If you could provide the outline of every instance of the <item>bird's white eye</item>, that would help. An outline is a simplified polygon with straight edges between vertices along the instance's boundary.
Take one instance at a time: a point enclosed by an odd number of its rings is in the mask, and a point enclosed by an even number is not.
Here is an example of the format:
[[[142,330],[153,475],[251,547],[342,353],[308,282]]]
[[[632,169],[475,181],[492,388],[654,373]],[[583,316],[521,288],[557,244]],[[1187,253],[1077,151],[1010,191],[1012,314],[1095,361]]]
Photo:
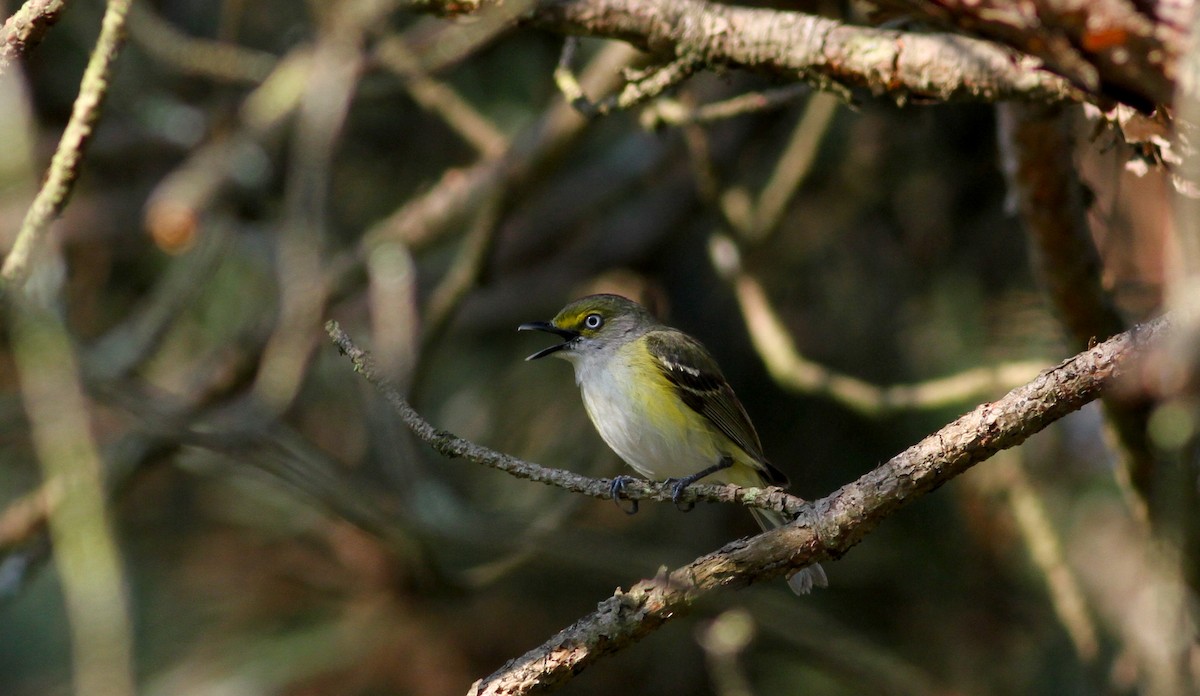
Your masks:
[[[597,313],[587,314],[584,320],[584,325],[590,329],[598,329],[603,323],[603,317]]]

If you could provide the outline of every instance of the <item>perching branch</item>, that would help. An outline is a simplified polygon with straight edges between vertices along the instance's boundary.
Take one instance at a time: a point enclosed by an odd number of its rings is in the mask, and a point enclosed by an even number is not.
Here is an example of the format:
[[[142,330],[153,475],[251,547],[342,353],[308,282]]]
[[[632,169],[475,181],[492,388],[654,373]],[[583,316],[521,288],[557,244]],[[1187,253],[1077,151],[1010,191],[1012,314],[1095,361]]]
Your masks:
[[[600,603],[597,610],[474,685],[469,694],[522,694],[551,691],[602,657],[637,641],[686,611],[700,598],[719,587],[732,588],[777,577],[824,559],[840,557],[891,514],[1001,450],[1015,446],[1054,421],[1084,406],[1114,385],[1147,344],[1166,332],[1171,322],[1162,317],[1071,358],[995,402],[982,405],[829,496],[806,505],[796,522],[751,538],[738,540],[681,568],[638,583]]]
[[[586,477],[565,470],[548,468],[478,445],[432,425],[413,409],[395,387],[377,369],[371,356],[357,346],[335,321],[328,321],[324,327],[340,351],[351,359],[355,369],[377,388],[414,434],[444,456],[451,458],[461,458],[499,470],[519,478],[560,487],[566,490],[600,499],[610,499],[612,480]],[[694,485],[687,488],[680,499],[680,503],[709,502],[729,502],[794,514],[802,508],[805,501],[778,488],[745,488],[731,485]],[[625,497],[631,500],[652,500],[662,502],[672,500],[672,485],[634,480],[624,487]]]
[[[1167,331],[1171,321],[1164,317],[1105,342],[1062,363],[992,403],[983,404],[862,477],[820,500],[793,508],[792,497],[775,490],[757,491],[729,486],[697,486],[688,490],[688,500],[720,500],[754,504],[780,500],[780,508],[800,515],[796,523],[732,543],[677,570],[641,582],[601,603],[599,609],[473,686],[471,694],[513,694],[552,690],[601,657],[635,642],[688,609],[700,597],[720,587],[739,587],[789,573],[821,560],[843,555],[888,516],[997,452],[1018,445],[1034,433],[1101,396],[1125,373],[1145,345]],[[414,433],[444,456],[464,458],[526,478],[602,498],[607,496],[607,482],[541,467],[474,444],[432,426],[375,372],[370,360],[333,321],[325,326],[337,346],[350,357],[356,369],[379,389]],[[670,492],[660,485],[642,484],[629,486],[630,498],[666,500]]]

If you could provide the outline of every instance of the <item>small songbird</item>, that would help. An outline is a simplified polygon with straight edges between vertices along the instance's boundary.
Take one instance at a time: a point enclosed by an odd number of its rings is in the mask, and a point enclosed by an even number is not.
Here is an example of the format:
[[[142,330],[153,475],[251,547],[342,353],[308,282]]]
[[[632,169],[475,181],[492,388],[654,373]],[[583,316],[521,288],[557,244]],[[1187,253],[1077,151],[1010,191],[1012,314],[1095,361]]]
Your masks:
[[[701,479],[744,486],[787,485],[787,477],[766,460],[757,434],[747,414],[712,357],[699,341],[676,329],[662,325],[641,305],[618,295],[600,294],[584,297],[568,304],[550,321],[521,324],[517,330],[539,330],[559,335],[564,341],[528,356],[527,361],[553,355],[571,362],[590,419],[604,441],[634,470],[650,480],[673,480],[676,501],[685,487]],[[814,585],[827,587],[827,578],[821,566],[814,564],[793,575],[787,582],[797,594],[808,593]],[[763,530],[780,526],[788,521],[779,512],[750,508]],[[612,488],[616,499],[627,477],[616,477]]]

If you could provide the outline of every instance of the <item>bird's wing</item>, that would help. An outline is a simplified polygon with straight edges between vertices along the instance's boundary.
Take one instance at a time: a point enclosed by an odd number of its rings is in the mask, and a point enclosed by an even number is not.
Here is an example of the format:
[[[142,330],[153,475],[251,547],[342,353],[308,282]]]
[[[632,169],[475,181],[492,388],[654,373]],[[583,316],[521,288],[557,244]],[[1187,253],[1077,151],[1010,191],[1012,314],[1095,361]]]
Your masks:
[[[744,408],[723,376],[716,362],[698,341],[679,331],[668,329],[653,331],[646,335],[646,345],[661,372],[685,404],[703,416],[756,461],[766,482],[775,485],[787,485],[787,477],[766,460],[759,438]]]

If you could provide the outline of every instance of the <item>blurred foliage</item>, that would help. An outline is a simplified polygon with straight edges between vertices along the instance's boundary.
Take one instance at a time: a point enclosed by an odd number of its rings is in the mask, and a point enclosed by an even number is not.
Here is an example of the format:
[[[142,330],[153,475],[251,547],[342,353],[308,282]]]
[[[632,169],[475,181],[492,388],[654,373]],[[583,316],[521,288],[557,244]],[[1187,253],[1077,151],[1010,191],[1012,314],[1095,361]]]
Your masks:
[[[85,358],[148,305],[167,278],[216,244],[215,260],[148,356],[114,382],[92,385],[94,433],[114,473],[114,510],[136,625],[137,678],[144,694],[455,694],[574,620],[614,590],[754,531],[746,511],[707,506],[683,515],[668,505],[645,505],[639,515],[433,455],[399,428],[385,406],[310,325],[313,348],[297,397],[277,414],[246,407],[264,347],[280,315],[279,241],[288,234],[290,173],[301,159],[294,118],[239,150],[235,179],[193,213],[182,252],[156,241],[144,222],[150,196],[204,146],[242,133],[239,106],[255,86],[221,82],[152,56],[134,32],[76,191],[57,230],[68,266],[62,310]],[[756,634],[733,662],[756,693],[1057,694],[1134,693],[1118,589],[1134,578],[1138,555],[1124,553],[1134,529],[1114,479],[1097,409],[1088,409],[1029,441],[1005,467],[1024,466],[1081,586],[1101,640],[1097,654],[1078,656],[1010,508],[1000,464],[991,462],[890,520],[843,560],[827,564],[831,588],[798,600],[780,583],[724,595],[576,679],[570,693],[716,693],[711,661],[697,636],[731,607],[747,610]],[[921,438],[974,404],[869,419],[822,397],[791,394],[774,384],[749,341],[735,296],[708,262],[708,236],[724,227],[715,205],[698,191],[682,128],[643,131],[631,113],[592,122],[525,183],[504,192],[491,253],[446,330],[418,357],[411,382],[415,405],[441,428],[531,460],[601,477],[621,469],[589,426],[567,366],[521,361],[543,343],[513,330],[519,322],[547,318],[568,299],[603,288],[637,296],[711,347],[750,412],[771,457],[807,498],[824,495]],[[807,358],[878,384],[914,382],[977,366],[1034,358],[1051,365],[1069,352],[1032,279],[1019,224],[1006,211],[990,106],[895,106],[869,98],[839,109],[776,232],[741,251]],[[364,344],[407,309],[372,306],[361,241],[366,230],[405,203],[472,167],[479,155],[441,119],[417,105],[398,74],[366,61],[326,173],[331,195],[317,224],[323,265],[351,264],[320,316],[337,318]],[[4,90],[0,112],[30,113],[28,131],[4,139],[34,163],[0,181],[0,230],[12,235],[67,116],[99,22],[99,2],[75,3]],[[7,549],[0,609],[0,692],[10,696],[63,693],[70,683],[68,628],[54,567],[42,544]],[[511,138],[559,100],[551,80],[562,39],[516,28],[434,74]],[[186,35],[221,39],[281,56],[321,40],[320,3],[165,1],[152,9]],[[760,189],[804,108],[801,101],[702,127],[720,183]],[[0,503],[9,506],[39,485],[7,344],[0,358]],[[423,308],[457,257],[475,211],[462,210],[466,220],[413,256],[416,305]],[[368,31],[365,46],[400,35],[420,52],[473,26],[391,12]],[[773,86],[757,76],[736,73],[693,77],[675,95],[688,103],[705,103]],[[1127,257],[1162,234],[1127,217],[1105,221],[1105,243]],[[1145,312],[1160,283],[1156,268],[1122,276],[1130,314]],[[153,424],[180,402],[192,404],[183,423]],[[1119,168],[1098,166],[1093,175],[1119,194]],[[165,444],[129,449],[166,429]]]

